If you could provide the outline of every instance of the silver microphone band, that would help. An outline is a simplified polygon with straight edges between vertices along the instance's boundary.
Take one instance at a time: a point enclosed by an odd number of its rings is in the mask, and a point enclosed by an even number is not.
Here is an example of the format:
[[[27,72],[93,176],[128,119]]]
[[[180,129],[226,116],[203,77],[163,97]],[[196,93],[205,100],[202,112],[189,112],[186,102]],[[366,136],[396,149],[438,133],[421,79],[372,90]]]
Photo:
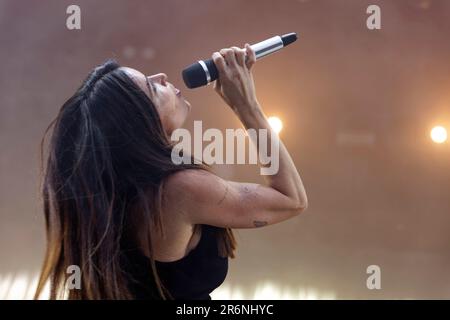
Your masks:
[[[210,73],[204,61],[203,60],[199,60],[198,62],[202,67],[205,73],[207,82],[209,84],[211,82],[211,78]]]

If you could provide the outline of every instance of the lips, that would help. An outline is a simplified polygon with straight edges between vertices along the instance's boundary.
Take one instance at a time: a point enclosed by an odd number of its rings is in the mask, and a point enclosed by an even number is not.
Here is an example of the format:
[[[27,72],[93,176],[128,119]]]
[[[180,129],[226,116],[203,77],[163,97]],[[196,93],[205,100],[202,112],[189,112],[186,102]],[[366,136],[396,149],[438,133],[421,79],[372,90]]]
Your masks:
[[[174,92],[178,97],[181,97],[181,91],[174,86],[174,85],[170,83],[169,85]]]

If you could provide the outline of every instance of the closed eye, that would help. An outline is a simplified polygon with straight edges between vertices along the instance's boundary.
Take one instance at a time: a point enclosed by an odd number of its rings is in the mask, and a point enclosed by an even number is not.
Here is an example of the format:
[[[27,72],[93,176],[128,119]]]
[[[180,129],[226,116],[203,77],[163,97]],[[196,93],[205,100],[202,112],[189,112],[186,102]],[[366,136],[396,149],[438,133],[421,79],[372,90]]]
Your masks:
[[[147,76],[146,79],[147,86],[149,90],[152,94],[153,95],[155,95],[157,90],[156,87],[152,81],[151,82]]]

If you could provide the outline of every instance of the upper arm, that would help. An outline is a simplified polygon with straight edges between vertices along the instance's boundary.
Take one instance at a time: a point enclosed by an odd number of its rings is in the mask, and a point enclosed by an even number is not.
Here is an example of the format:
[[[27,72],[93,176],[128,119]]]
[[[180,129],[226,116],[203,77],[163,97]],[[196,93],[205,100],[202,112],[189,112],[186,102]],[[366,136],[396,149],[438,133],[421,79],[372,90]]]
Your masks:
[[[253,228],[278,223],[299,214],[304,208],[300,207],[297,202],[272,188],[254,183],[241,183],[225,180],[205,170],[188,169],[176,173],[169,177],[166,183],[166,191],[168,202],[168,207],[181,211],[186,220],[193,224],[207,224],[220,227],[239,228]]]

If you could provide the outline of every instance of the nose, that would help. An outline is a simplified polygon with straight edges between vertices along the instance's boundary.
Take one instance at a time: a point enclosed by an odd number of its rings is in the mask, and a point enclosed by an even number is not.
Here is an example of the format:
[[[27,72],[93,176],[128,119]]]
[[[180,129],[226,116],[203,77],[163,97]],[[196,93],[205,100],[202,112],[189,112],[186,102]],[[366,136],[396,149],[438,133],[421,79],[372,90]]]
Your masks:
[[[152,81],[157,82],[158,82],[163,85],[166,85],[167,79],[168,81],[168,76],[164,73],[160,73],[153,75],[149,77]]]

